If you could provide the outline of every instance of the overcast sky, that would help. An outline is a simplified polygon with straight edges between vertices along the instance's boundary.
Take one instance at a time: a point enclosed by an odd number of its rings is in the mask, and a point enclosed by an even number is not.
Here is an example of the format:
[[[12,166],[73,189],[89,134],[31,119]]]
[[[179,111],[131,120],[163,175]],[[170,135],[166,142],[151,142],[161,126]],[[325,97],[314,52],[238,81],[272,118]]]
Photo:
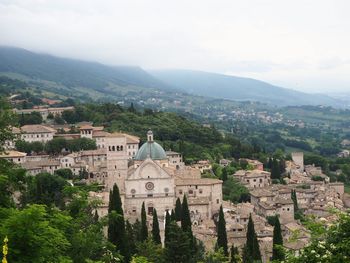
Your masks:
[[[123,64],[138,65],[146,69],[180,68],[201,70],[255,78],[286,87],[309,92],[350,91],[350,0],[227,0],[138,0],[111,1],[95,0],[0,0],[0,45],[10,45],[60,56],[92,60],[114,65]]]

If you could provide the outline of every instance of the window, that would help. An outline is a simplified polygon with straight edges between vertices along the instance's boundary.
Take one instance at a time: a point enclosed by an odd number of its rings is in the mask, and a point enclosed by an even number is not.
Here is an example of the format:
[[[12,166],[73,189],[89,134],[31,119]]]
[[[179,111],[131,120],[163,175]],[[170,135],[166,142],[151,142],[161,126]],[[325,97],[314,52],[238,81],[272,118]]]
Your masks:
[[[202,194],[203,192],[203,190],[201,189],[199,189],[199,193]]]
[[[153,194],[147,194],[147,197],[153,197]]]
[[[254,179],[253,182],[256,182],[256,179]]]
[[[181,190],[179,190],[179,194],[182,195],[183,193],[183,191]]]
[[[189,194],[193,195],[191,194],[193,194],[193,190],[191,188],[189,191]]]
[[[219,204],[219,199],[215,200],[217,201],[217,204]]]

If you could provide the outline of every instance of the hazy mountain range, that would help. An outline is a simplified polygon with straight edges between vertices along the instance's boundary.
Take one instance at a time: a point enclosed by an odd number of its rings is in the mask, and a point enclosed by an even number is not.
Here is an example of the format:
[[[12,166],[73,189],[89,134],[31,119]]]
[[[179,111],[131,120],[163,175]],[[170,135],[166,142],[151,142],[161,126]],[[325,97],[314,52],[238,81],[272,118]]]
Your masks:
[[[154,70],[148,72],[139,67],[123,66],[110,66],[99,63],[56,57],[51,55],[34,53],[23,49],[8,47],[0,47],[0,73],[9,75],[13,77],[21,76],[31,80],[47,81],[51,83],[55,83],[59,86],[67,89],[74,88],[94,90],[102,93],[107,91],[111,94],[118,91],[118,87],[137,87],[142,90],[152,89],[169,92],[177,92],[180,90],[184,93],[188,93],[195,96],[202,96],[225,99],[234,100],[258,101],[278,106],[295,105],[328,105],[338,107],[345,106],[341,100],[321,94],[309,94],[279,87],[258,80],[218,74],[198,71],[182,70]],[[107,88],[113,84],[113,89]]]

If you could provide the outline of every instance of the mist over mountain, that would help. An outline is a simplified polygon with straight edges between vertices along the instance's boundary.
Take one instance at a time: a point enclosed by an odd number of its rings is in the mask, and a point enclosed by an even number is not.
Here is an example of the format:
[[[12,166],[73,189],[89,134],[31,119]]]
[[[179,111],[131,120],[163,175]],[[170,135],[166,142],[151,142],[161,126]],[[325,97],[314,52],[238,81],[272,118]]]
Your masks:
[[[340,106],[343,104],[338,100],[322,94],[310,94],[301,92],[272,85],[268,83],[254,79],[226,75],[192,70],[154,70],[150,72],[160,80],[168,84],[176,87],[191,94],[211,97],[234,100],[246,100],[259,101],[279,106],[292,105],[325,105]]]
[[[110,83],[121,85],[130,85],[141,86],[146,88],[165,87],[165,85],[139,67],[125,66],[109,66],[94,62],[90,62],[64,58],[56,57],[51,55],[34,53],[23,49],[8,47],[0,47],[0,72],[11,72],[21,74],[34,79],[39,79],[53,81],[68,87],[85,87],[100,90],[107,86]]]
[[[326,105],[338,107],[344,106],[341,100],[321,94],[308,94],[275,86],[259,80],[191,70],[160,70],[147,72],[140,67],[124,66],[110,66],[99,63],[56,57],[51,55],[34,53],[23,49],[8,47],[0,47],[0,73],[4,74],[13,73],[34,80],[46,81],[53,82],[68,89],[73,88],[79,88],[79,90],[91,90],[112,95],[123,88],[136,87],[143,92],[149,89],[171,92],[181,91],[196,96],[201,96],[224,99],[234,100],[257,101],[268,104],[280,106],[295,105]],[[113,88],[109,87],[113,84]]]

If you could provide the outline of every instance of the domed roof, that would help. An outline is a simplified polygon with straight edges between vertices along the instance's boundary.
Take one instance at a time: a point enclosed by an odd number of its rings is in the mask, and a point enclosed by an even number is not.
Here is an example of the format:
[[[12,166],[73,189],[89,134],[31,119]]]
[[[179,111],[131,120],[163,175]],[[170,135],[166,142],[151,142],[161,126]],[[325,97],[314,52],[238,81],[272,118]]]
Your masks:
[[[138,151],[135,157],[135,160],[144,160],[148,158],[150,158],[154,160],[162,160],[167,159],[166,153],[165,152],[162,146],[157,143],[158,142],[153,141],[153,134],[150,130],[147,134],[147,138],[148,138],[147,142],[142,145]]]

